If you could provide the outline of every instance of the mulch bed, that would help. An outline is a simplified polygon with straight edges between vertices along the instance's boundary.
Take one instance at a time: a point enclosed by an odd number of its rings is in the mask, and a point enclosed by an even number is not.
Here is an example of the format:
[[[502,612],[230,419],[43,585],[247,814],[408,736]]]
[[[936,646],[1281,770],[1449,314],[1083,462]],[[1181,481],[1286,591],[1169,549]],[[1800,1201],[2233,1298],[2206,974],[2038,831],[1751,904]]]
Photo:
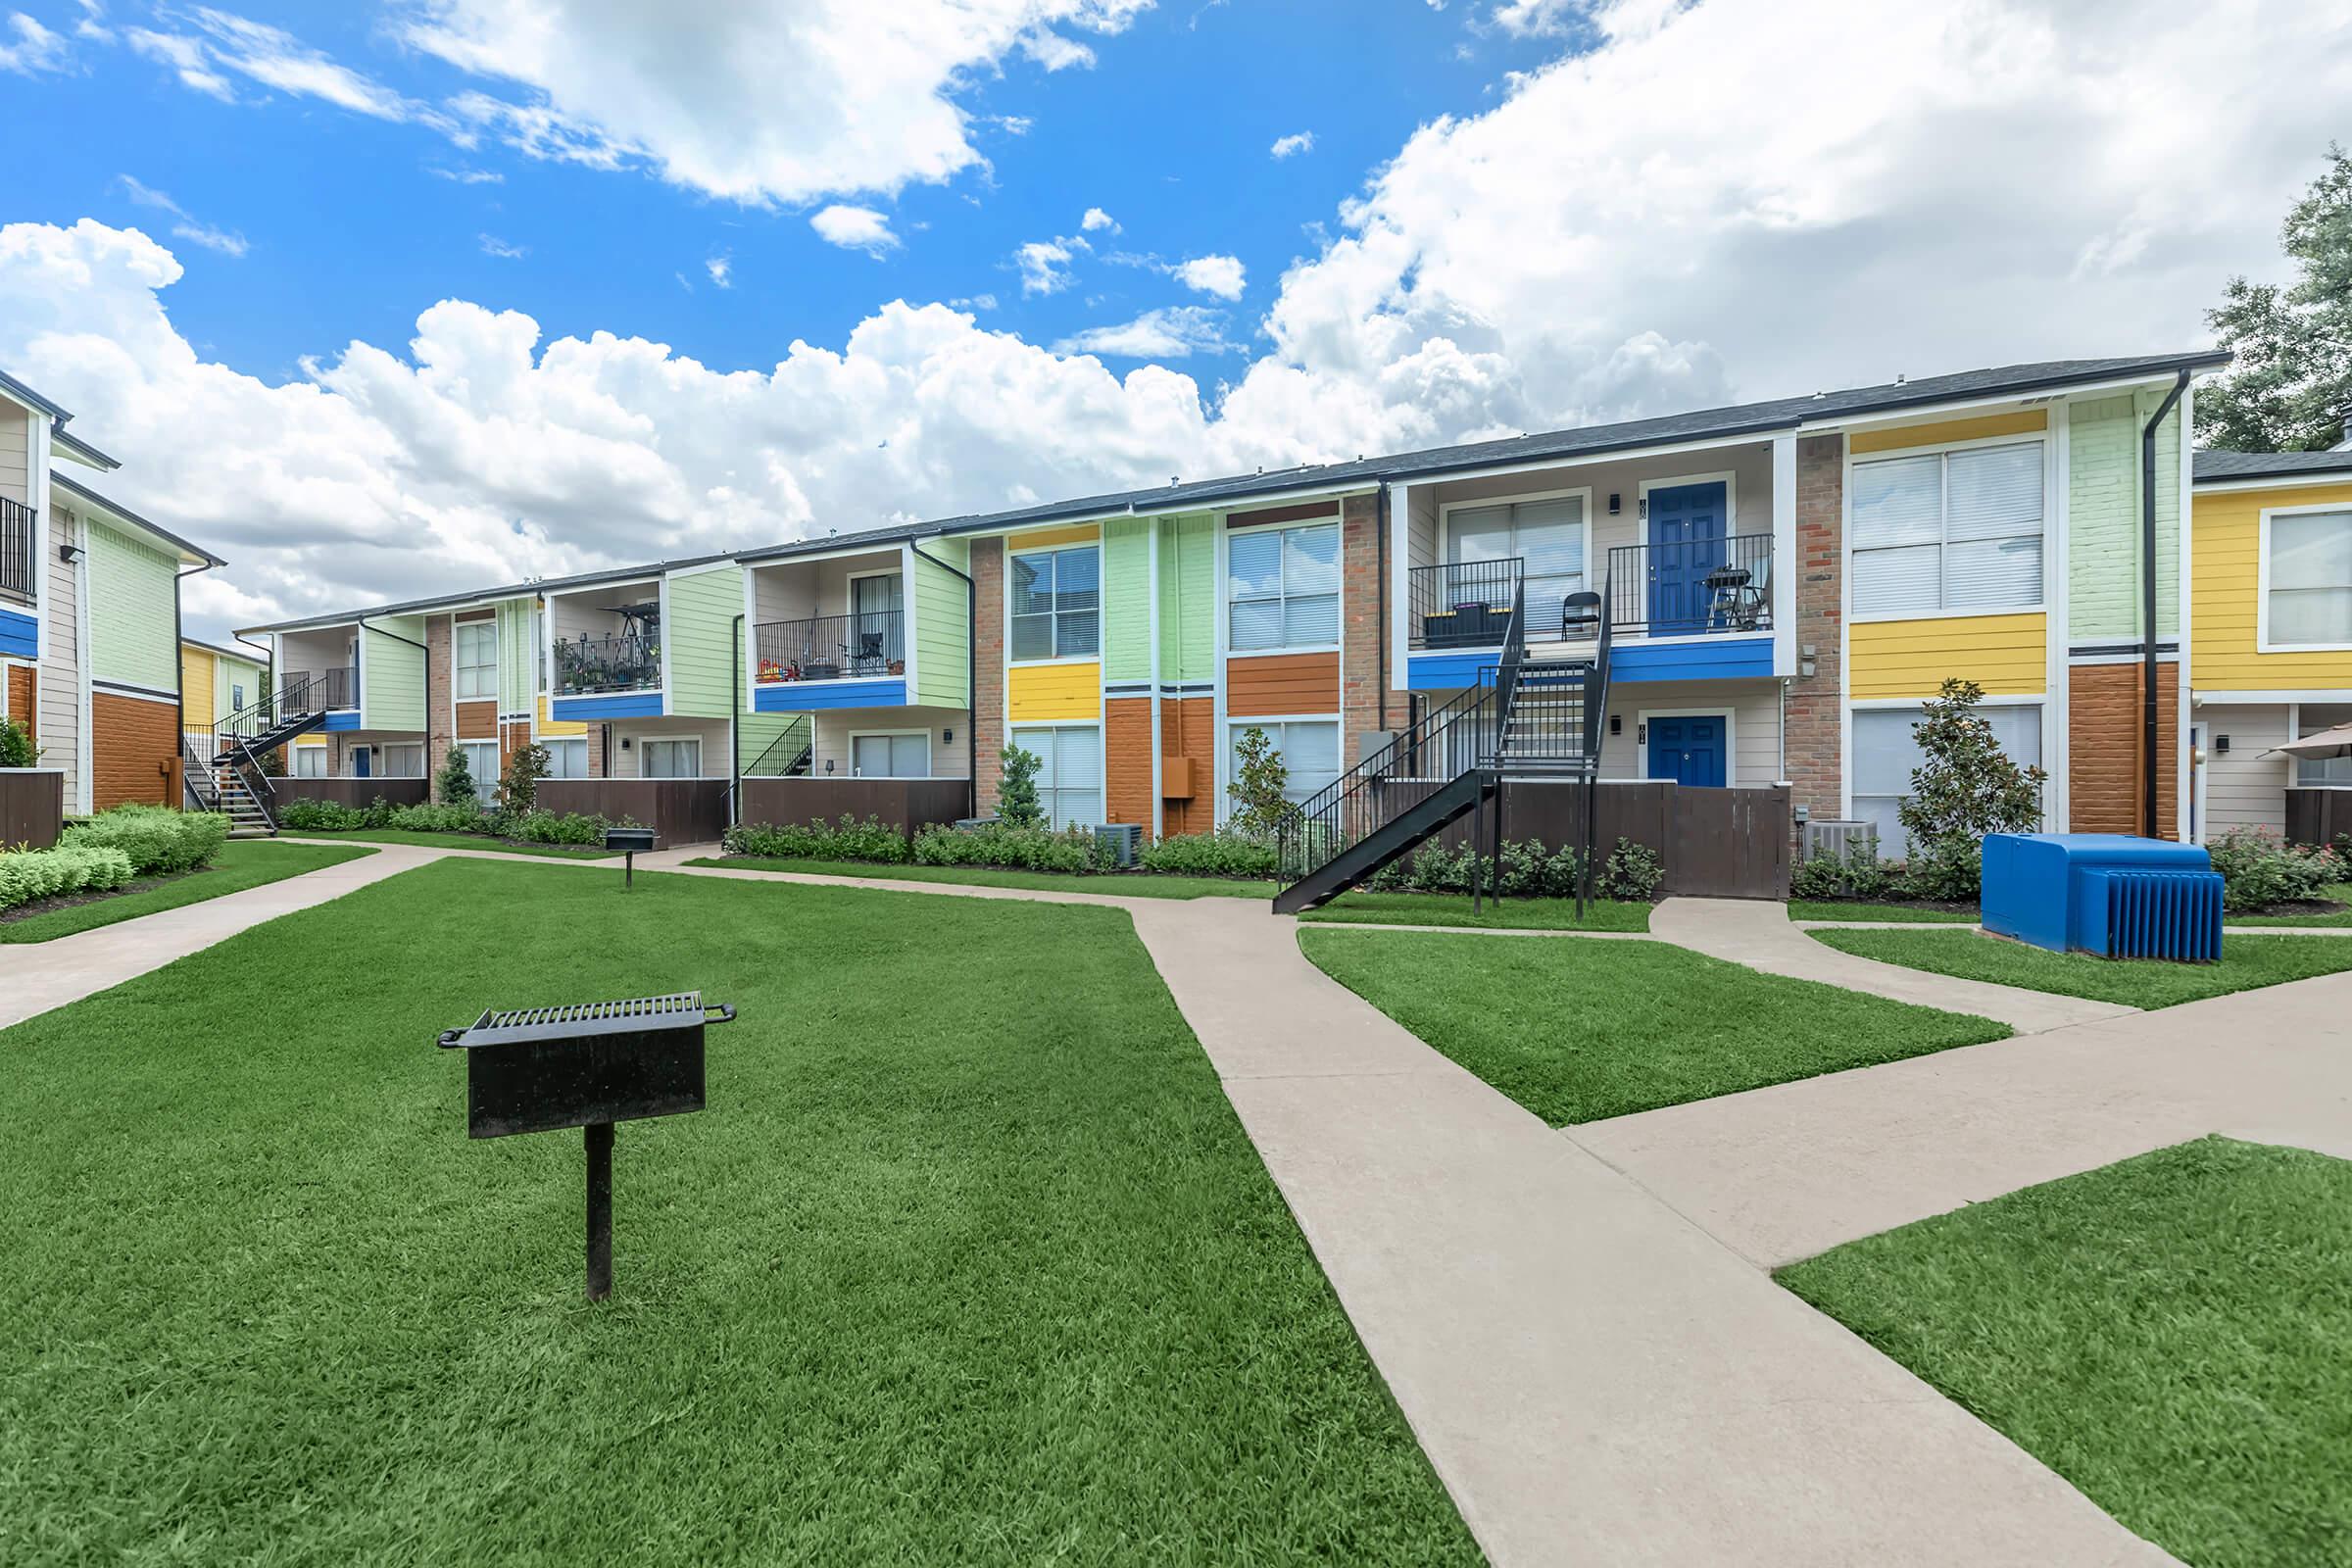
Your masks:
[[[28,902],[0,912],[0,924],[11,923],[55,911],[102,902],[144,891],[214,869],[210,864],[178,873],[136,879],[118,888],[105,890],[86,890]]]

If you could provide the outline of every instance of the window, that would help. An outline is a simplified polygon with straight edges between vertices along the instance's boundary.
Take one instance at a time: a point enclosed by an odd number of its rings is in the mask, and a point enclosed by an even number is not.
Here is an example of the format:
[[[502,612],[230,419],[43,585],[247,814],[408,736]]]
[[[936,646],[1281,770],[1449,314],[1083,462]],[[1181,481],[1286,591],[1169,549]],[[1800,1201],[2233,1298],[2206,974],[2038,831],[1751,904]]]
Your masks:
[[[1852,525],[1852,607],[1855,614],[1891,614],[2031,607],[2042,603],[2043,445],[2031,442],[1860,463],[1853,466]]]
[[[327,776],[327,765],[328,749],[322,746],[293,748],[294,776],[302,778],[321,778]]]
[[[645,778],[696,778],[701,776],[700,738],[646,739],[639,742],[641,756],[640,772]]]
[[[1446,563],[1466,566],[1520,558],[1528,627],[1558,629],[1563,623],[1563,599],[1585,589],[1586,522],[1583,496],[1487,506],[1453,508],[1446,513]],[[1473,597],[1496,584],[1492,574],[1468,571],[1460,574],[1460,587]]]
[[[1239,776],[1238,745],[1250,728],[1262,730],[1280,755],[1288,772],[1284,797],[1295,805],[1305,802],[1333,783],[1340,773],[1340,726],[1336,720],[1288,721],[1232,720],[1228,723],[1229,743],[1227,777],[1229,782]]]
[[[459,623],[455,629],[456,698],[461,701],[490,699],[497,697],[497,634],[494,620]]]
[[[930,774],[929,739],[928,732],[912,734],[860,735],[852,737],[851,769],[853,776],[870,778],[925,778]]]
[[[539,743],[548,751],[550,761],[547,777],[572,779],[588,777],[587,742],[585,738],[545,740]]]
[[[1103,809],[1101,734],[1096,725],[1048,728],[1020,728],[1011,732],[1014,742],[1037,756],[1041,761],[1037,782],[1041,808],[1050,826],[1097,826],[1104,820]]]
[[[1092,546],[1018,554],[1011,557],[1011,658],[1016,661],[1092,657],[1098,654],[1100,638],[1100,568],[1098,547]]]
[[[1269,528],[1234,533],[1228,537],[1229,648],[1236,652],[1335,645],[1340,641],[1340,529],[1335,522],[1289,528]]]
[[[478,796],[486,801],[492,796],[500,781],[499,745],[494,741],[459,742],[457,748],[464,757]]]
[[[2267,515],[2267,551],[2266,646],[2352,647],[2352,511],[2276,514]]]
[[[1851,777],[1853,817],[1876,825],[1882,857],[1895,859],[1909,855],[1909,842],[1896,810],[1911,789],[1911,774],[1925,760],[1913,732],[1924,716],[1921,708],[1856,709],[1852,714]],[[2041,760],[2041,706],[2005,704],[1981,706],[1976,712],[1989,723],[2004,755],[2021,765],[2038,765]]]
[[[422,744],[390,744],[383,748],[384,775],[388,777],[407,778],[418,778],[424,776],[423,760],[424,750]]]
[[[2304,787],[2352,786],[2352,758],[2296,759],[2296,784]],[[2296,710],[2295,738],[2303,738],[2333,728],[2352,723],[2352,706],[2301,705]]]

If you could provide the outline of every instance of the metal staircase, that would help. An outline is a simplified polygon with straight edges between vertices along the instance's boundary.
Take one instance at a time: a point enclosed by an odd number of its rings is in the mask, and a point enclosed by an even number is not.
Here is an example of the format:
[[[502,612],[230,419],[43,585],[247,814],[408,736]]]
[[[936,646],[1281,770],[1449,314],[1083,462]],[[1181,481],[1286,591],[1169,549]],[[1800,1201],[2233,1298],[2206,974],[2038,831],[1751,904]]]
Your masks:
[[[1596,651],[1591,660],[1526,660],[1523,563],[1513,559],[1507,565],[1508,616],[1498,662],[1480,669],[1473,684],[1412,725],[1286,816],[1278,836],[1276,911],[1291,913],[1324,904],[1475,812],[1471,844],[1497,859],[1503,836],[1502,785],[1506,779],[1552,779],[1584,783],[1578,908],[1591,897],[1596,807],[1594,792],[1606,710],[1612,632],[1605,583],[1599,597]]]
[[[210,731],[183,737],[188,795],[202,808],[231,815],[233,835],[274,834],[279,830],[272,806],[276,794],[263,760],[300,736],[324,726],[329,708],[348,703],[347,671],[291,676],[276,692],[218,721]]]

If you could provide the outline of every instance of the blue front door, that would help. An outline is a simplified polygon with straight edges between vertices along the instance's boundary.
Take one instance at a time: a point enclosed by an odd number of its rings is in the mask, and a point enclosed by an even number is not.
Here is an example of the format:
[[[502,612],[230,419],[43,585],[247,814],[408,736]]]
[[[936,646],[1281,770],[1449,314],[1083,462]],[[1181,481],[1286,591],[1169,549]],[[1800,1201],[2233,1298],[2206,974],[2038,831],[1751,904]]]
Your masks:
[[[368,778],[371,776],[371,749],[367,747],[354,747],[349,754],[352,775],[356,778]]]
[[[1726,782],[1726,719],[1716,715],[1655,717],[1647,720],[1647,777],[1657,780],[1670,780],[1686,786],[1722,787]]]
[[[1698,634],[1706,629],[1710,596],[1705,579],[1725,563],[1728,500],[1726,483],[1715,481],[1654,489],[1647,494],[1649,634],[1655,636]]]

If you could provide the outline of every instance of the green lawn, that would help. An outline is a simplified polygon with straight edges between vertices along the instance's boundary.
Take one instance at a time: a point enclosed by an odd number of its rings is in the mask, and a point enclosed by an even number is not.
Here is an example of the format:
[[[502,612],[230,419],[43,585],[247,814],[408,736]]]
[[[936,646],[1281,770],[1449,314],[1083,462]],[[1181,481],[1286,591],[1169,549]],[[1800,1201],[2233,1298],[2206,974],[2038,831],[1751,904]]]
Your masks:
[[[2311,1152],[2215,1139],[2175,1147],[1871,1237],[1780,1271],[1781,1281],[2007,1435],[2132,1530],[2195,1568],[2262,1568],[2352,1562],[2352,1492],[2343,1478],[2352,1444],[2352,1163]]]
[[[1813,930],[1812,937],[1845,953],[1942,974],[2150,1009],[2352,968],[2352,939],[2283,936],[2225,936],[2222,960],[2209,964],[2109,959],[2085,954],[2058,954],[2006,939],[1963,933]]]
[[[139,881],[118,892],[82,903],[0,922],[0,944],[38,943],[259,886],[375,853],[370,849],[290,844],[257,840],[236,840],[223,844],[210,866],[196,871]]]
[[[1991,1020],[1918,1007],[1825,985],[1768,975],[1662,943],[1532,938],[1486,941],[1464,935],[1300,929],[1298,937],[1308,958],[1425,1041],[1554,1126],[1593,1120],[2006,1037],[2007,1027]]]
[[[453,858],[388,879],[0,1034],[0,1562],[1473,1562],[1476,1552],[1121,910],[644,875],[633,892],[553,867]],[[710,1110],[619,1130],[612,1300],[581,1300],[582,1140],[568,1132],[471,1143],[465,1135],[466,1062],[431,1042],[486,1005],[629,997],[692,987],[742,1011],[709,1036]]]
[[[1808,901],[1791,899],[1787,907],[1790,920],[1977,924],[1982,917],[1977,910],[1945,910],[1916,906],[1880,904],[1849,901]]]
[[[1473,928],[1580,929],[1640,932],[1648,930],[1651,906],[1641,902],[1596,900],[1588,905],[1584,922],[1576,918],[1576,901],[1571,898],[1513,898],[1501,902],[1486,901],[1484,912],[1474,913],[1470,897],[1462,895],[1353,891],[1298,916],[1302,921],[1435,925]]]
[[[299,840],[400,845],[566,858],[603,859],[616,857],[597,846],[541,845],[509,842],[486,835],[384,828],[339,831],[287,829],[287,836]]]
[[[2225,924],[2290,927],[2324,928],[2352,926],[2352,908],[2332,913],[2269,916],[2254,914],[2225,916]],[[2323,887],[2318,894],[2320,899],[2352,906],[2352,884],[2335,884]]]
[[[820,860],[791,858],[726,857],[690,859],[688,865],[788,872],[811,875],[883,879],[1187,900],[1204,897],[1232,897],[1271,900],[1276,891],[1275,883],[1134,872],[1079,875],[970,867]]]

